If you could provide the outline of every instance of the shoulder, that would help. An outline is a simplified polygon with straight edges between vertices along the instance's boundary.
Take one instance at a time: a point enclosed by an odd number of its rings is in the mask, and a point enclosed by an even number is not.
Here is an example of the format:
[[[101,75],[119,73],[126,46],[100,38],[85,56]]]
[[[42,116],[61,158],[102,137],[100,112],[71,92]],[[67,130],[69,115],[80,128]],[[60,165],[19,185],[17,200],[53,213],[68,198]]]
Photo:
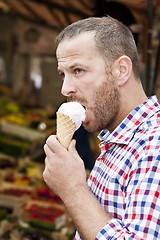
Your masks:
[[[159,111],[155,113],[151,116],[151,117],[145,120],[137,129],[134,136],[134,141],[137,142],[138,146],[140,147],[142,151],[147,151],[147,152],[152,149],[152,151],[154,150],[158,150],[160,153],[160,111]]]

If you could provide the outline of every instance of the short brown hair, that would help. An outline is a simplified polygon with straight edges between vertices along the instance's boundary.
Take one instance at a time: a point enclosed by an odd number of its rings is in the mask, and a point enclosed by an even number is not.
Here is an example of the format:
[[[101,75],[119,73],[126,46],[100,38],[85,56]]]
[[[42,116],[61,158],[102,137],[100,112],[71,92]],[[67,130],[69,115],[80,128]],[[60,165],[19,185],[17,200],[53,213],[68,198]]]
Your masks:
[[[115,19],[109,16],[100,18],[96,17],[92,17],[77,21],[77,22],[73,23],[64,29],[58,36],[56,40],[58,44],[64,39],[69,39],[82,33],[87,32],[95,32],[95,36],[94,37],[96,44],[97,49],[104,58],[106,62],[110,62],[110,64],[117,58],[123,55],[127,56],[131,59],[133,67],[133,72],[136,78],[139,78],[139,74],[138,55],[137,48],[132,34],[128,27],[126,26],[122,23]]]

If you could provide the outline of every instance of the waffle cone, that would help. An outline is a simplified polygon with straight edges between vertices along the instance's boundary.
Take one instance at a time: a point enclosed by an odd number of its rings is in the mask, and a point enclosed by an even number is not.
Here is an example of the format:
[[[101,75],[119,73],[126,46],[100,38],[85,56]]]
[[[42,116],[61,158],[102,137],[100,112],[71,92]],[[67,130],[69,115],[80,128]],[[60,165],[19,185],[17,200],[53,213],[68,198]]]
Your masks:
[[[71,141],[73,136],[76,129],[76,125],[69,117],[69,116],[64,114],[60,112],[57,112],[57,137],[60,143],[67,149],[68,149],[68,147]]]

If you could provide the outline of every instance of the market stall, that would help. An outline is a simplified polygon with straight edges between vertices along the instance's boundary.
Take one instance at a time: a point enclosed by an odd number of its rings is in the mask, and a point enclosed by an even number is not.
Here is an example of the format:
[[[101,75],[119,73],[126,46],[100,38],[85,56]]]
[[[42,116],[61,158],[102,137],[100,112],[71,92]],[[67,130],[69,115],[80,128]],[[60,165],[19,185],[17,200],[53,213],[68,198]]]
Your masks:
[[[109,14],[114,17],[119,11],[118,20],[127,20],[126,24],[135,35],[140,55],[140,68],[142,81],[147,92],[153,91],[157,91],[156,95],[160,98],[159,84],[159,28],[159,14],[158,1],[153,1],[153,5],[147,5],[147,1],[129,1],[121,0],[109,1],[105,0],[95,1],[87,0],[79,1],[65,0],[58,1],[54,0],[41,0],[37,1],[31,0],[0,0],[0,96],[0,209],[0,240],[72,240],[75,233],[75,229],[71,220],[60,198],[48,188],[43,180],[42,174],[44,169],[44,156],[43,146],[48,136],[56,133],[56,111],[60,104],[66,100],[60,92],[62,82],[59,80],[57,72],[57,64],[55,56],[55,39],[59,31],[70,23],[89,16],[101,16],[105,14]],[[97,133],[88,135],[82,128],[81,132],[77,132],[74,137],[77,138],[78,151],[85,163],[87,175],[89,173],[99,152]],[[146,83],[146,66],[149,71],[149,75]],[[154,10],[157,15],[152,14],[149,10]],[[151,79],[151,74],[155,76],[154,80]],[[150,28],[150,33],[148,33],[148,24]]]
[[[14,102],[2,96],[0,100],[1,107],[0,118],[0,183],[1,187],[0,192],[0,235],[1,239],[13,240],[14,239],[41,239],[55,239],[71,239],[74,233],[74,228],[69,217],[68,216],[60,198],[53,193],[45,184],[43,180],[42,175],[44,168],[44,159],[43,144],[49,133],[55,133],[55,120],[50,118],[50,114],[44,109],[31,110],[21,108]]]

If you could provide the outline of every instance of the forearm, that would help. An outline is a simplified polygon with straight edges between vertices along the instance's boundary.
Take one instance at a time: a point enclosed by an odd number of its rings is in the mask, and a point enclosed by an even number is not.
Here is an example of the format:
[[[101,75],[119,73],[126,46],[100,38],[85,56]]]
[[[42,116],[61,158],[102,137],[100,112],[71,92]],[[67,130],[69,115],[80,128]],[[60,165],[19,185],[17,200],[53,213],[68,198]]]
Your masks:
[[[111,218],[110,215],[105,213],[98,201],[94,196],[89,190],[87,186],[83,186],[79,186],[70,196],[70,197],[62,199],[63,200],[67,210],[69,213],[74,223],[76,228],[81,236],[82,240],[88,240],[95,239],[95,238],[97,234],[106,224]]]
[[[73,141],[71,143],[69,147],[68,151],[57,141],[56,136],[50,136],[47,140],[44,149],[46,154],[45,165],[45,169],[43,173],[44,180],[47,184],[63,201],[77,229],[81,235],[83,240],[88,240],[95,239],[97,234],[106,224],[110,219],[103,210],[99,202],[90,191],[86,184],[86,175],[85,170],[84,163],[80,157],[75,149],[75,145]]]

